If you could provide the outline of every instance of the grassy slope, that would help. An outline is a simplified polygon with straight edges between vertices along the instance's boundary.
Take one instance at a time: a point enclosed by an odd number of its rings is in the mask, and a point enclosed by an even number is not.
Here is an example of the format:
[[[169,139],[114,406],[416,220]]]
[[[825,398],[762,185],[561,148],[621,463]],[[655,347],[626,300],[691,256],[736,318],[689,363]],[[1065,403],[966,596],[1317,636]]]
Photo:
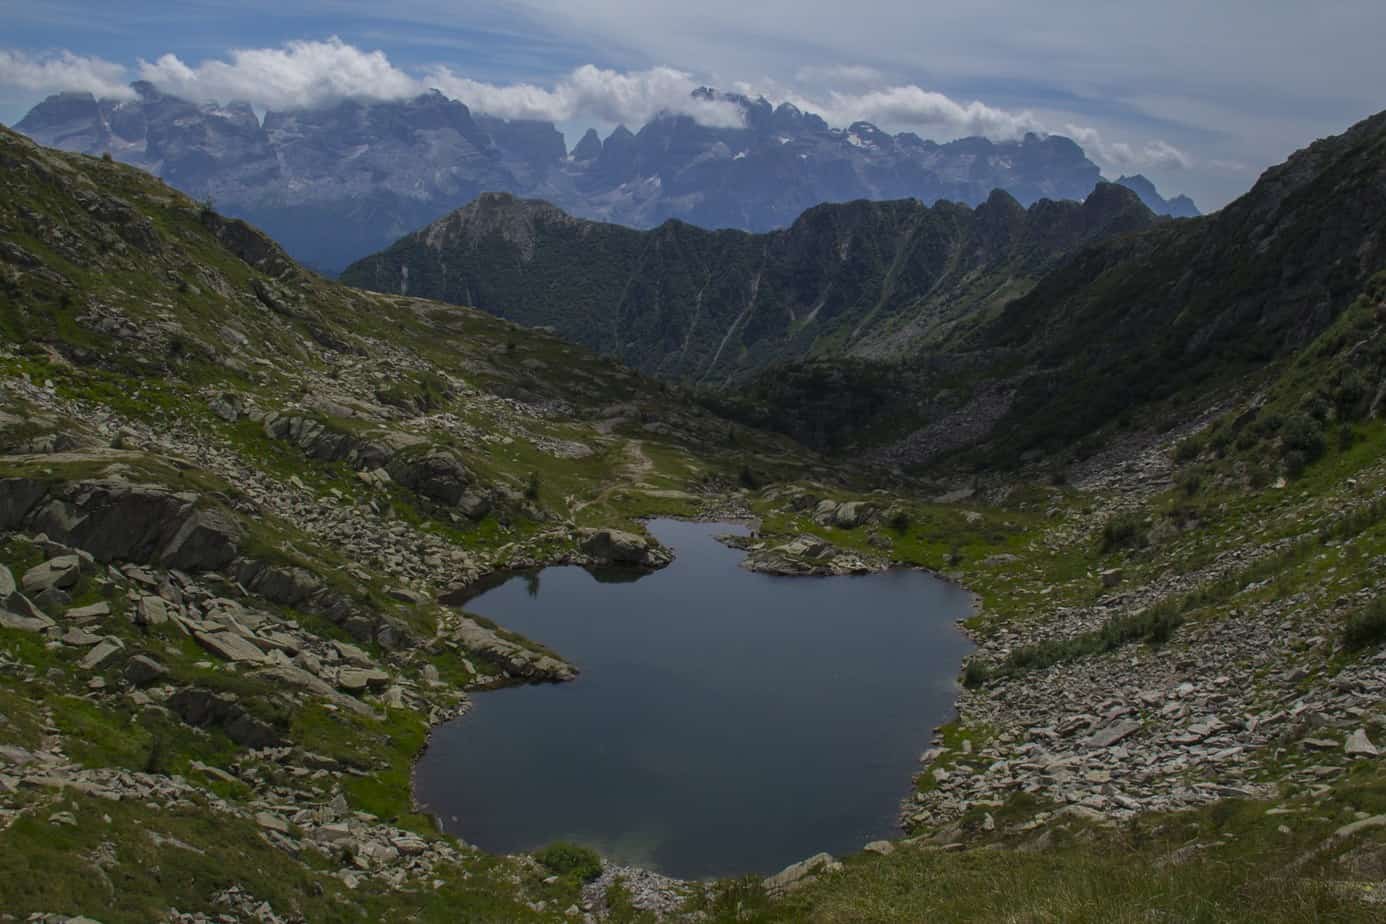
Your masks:
[[[190,342],[165,356],[115,348],[76,322],[76,301],[33,281],[4,291],[5,374],[45,382],[78,405],[113,409],[133,422],[179,420],[280,478],[295,474],[317,493],[363,490],[341,464],[308,462],[252,427],[226,424],[207,412],[200,387],[232,388],[273,406],[298,388],[299,373],[285,363],[240,370],[215,361],[216,325],[226,317],[252,328],[265,356],[289,355],[311,368],[322,356],[304,347],[306,324],[405,347],[429,367],[483,391],[558,397],[577,403],[578,414],[529,421],[515,442],[464,447],[470,464],[490,477],[521,481],[539,470],[543,505],[587,523],[624,522],[650,512],[695,513],[697,503],[649,493],[649,488],[690,492],[733,483],[744,460],[823,495],[855,496],[831,471],[766,438],[705,417],[660,389],[558,342],[471,312],[355,293],[307,277],[298,283],[317,320],[286,320],[255,309],[243,292],[257,274],[206,239],[196,207],[132,171],[76,157],[58,162],[139,203],[161,232],[188,242],[171,265],[212,266],[234,295],[207,298],[215,280],[192,281],[196,296],[129,263],[92,275],[32,234],[12,238],[75,281],[77,291],[145,319],[170,306]],[[903,503],[910,521],[903,529],[881,529],[897,558],[956,573],[982,596],[977,633],[1048,617],[1057,605],[1090,603],[1100,592],[1095,570],[1119,565],[1133,587],[1189,571],[1231,549],[1310,534],[1319,546],[1276,563],[1273,585],[1212,584],[1187,604],[1186,619],[1227,619],[1246,594],[1309,594],[1322,605],[1363,588],[1377,590],[1369,563],[1386,552],[1386,526],[1368,515],[1334,528],[1358,496],[1386,486],[1378,460],[1386,439],[1380,423],[1324,417],[1324,452],[1283,490],[1253,472],[1283,470],[1286,448],[1277,428],[1243,439],[1239,407],[1185,451],[1174,488],[1148,496],[1054,486],[1037,473],[1030,484],[982,484],[988,504]],[[695,901],[716,921],[1083,920],[1370,920],[1371,911],[1330,881],[1352,878],[1335,861],[1374,835],[1310,855],[1336,825],[1386,808],[1382,773],[1368,762],[1318,797],[1288,789],[1278,801],[1307,815],[1285,835],[1265,804],[1230,802],[1104,831],[1077,821],[1022,830],[1038,806],[1007,805],[993,834],[969,829],[962,851],[903,847],[887,858],[850,857],[847,868],[784,900],[770,901],[753,882],[718,883]],[[21,793],[26,815],[0,836],[0,891],[7,909],[99,911],[102,920],[145,920],[160,907],[204,908],[217,883],[234,882],[312,920],[552,920],[577,896],[574,882],[542,883],[542,870],[469,853],[438,890],[421,883],[402,893],[360,895],[313,866],[288,863],[250,829],[193,807],[166,811],[131,802],[112,806],[78,794]],[[90,702],[74,676],[60,684],[7,675],[0,683],[8,739],[29,747],[56,733],[77,760],[95,766],[143,767],[158,733],[170,769],[199,779],[191,762],[224,763],[233,745],[180,726],[150,727],[142,715]],[[424,730],[419,717],[394,713],[360,724],[310,709],[294,719],[294,736],[320,753],[348,757],[371,771],[350,789],[351,805],[426,831],[425,821],[409,816],[405,772]],[[1379,293],[1363,300],[1272,386],[1258,418],[1301,413],[1306,383],[1332,382],[1360,339],[1377,340]],[[406,522],[485,552],[539,527],[493,522],[460,527],[402,495],[391,498]],[[765,492],[750,500],[771,533],[813,532],[866,551],[867,531],[821,528]],[[1098,552],[1102,524],[1118,509],[1142,521],[1157,539],[1144,547]],[[65,663],[30,636],[5,632],[0,650],[38,676]],[[491,403],[459,396],[448,409],[482,431],[509,423]],[[537,450],[537,436],[591,441],[600,451],[584,459],[563,460]],[[39,214],[62,214],[75,206],[38,186],[25,204]],[[1366,656],[1330,647],[1315,683]],[[614,405],[629,406],[608,442],[590,427]],[[288,524],[272,522],[268,545],[311,545]],[[150,830],[203,850],[150,852]],[[104,842],[116,848],[105,886],[90,860]],[[1156,865],[1191,842],[1206,844],[1188,862]],[[40,821],[59,809],[74,813],[75,829]],[[948,738],[983,740],[986,729],[953,727]],[[6,560],[20,568],[35,552],[6,548]],[[207,791],[234,800],[239,794],[200,778]],[[110,911],[111,895],[148,897]],[[1174,522],[1198,522],[1197,530],[1155,529]],[[215,677],[250,696],[240,677]],[[1020,851],[1048,831],[1045,849]],[[205,490],[232,493],[205,474]],[[82,362],[83,350],[102,352],[100,362]],[[1198,487],[1190,493],[1185,475],[1197,471]],[[189,651],[178,669],[195,671]],[[1355,439],[1336,439],[1345,422]],[[524,903],[547,899],[546,913]]]

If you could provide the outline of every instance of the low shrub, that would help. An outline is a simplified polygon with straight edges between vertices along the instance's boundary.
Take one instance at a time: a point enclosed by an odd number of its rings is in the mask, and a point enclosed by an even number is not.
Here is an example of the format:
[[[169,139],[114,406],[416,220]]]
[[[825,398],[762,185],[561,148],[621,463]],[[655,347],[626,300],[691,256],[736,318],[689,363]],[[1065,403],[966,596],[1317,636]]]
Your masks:
[[[1104,524],[1100,540],[1100,553],[1105,554],[1121,549],[1138,549],[1148,545],[1148,534],[1145,521],[1137,515],[1129,513],[1121,513],[1115,515]]]
[[[962,680],[963,685],[970,689],[980,687],[993,677],[994,672],[991,666],[981,659],[975,658],[968,661],[964,669]]]
[[[1351,449],[1356,442],[1357,435],[1353,426],[1349,423],[1345,423],[1340,426],[1338,433],[1338,447],[1340,452],[1345,452]]]
[[[1134,614],[1113,617],[1096,630],[1064,639],[1052,639],[1014,649],[1002,664],[1001,673],[1010,674],[1047,668],[1055,664],[1112,651],[1132,642],[1143,641],[1153,645],[1160,645],[1168,642],[1184,618],[1178,606],[1153,607]]]
[[[571,876],[582,882],[592,881],[600,875],[602,866],[601,860],[598,854],[589,848],[568,842],[555,842],[534,853],[535,859],[553,873],[560,876]]]
[[[1179,443],[1175,451],[1175,460],[1180,463],[1186,463],[1195,459],[1201,454],[1203,447],[1203,440],[1196,435],[1187,438]]]
[[[1326,446],[1320,423],[1313,417],[1306,414],[1296,414],[1287,420],[1281,433],[1282,452],[1287,472],[1292,476],[1297,476],[1310,464],[1319,459],[1324,453]]]
[[[1369,606],[1350,617],[1344,626],[1342,636],[1344,645],[1351,650],[1359,650],[1379,645],[1386,641],[1386,599],[1378,599]]]

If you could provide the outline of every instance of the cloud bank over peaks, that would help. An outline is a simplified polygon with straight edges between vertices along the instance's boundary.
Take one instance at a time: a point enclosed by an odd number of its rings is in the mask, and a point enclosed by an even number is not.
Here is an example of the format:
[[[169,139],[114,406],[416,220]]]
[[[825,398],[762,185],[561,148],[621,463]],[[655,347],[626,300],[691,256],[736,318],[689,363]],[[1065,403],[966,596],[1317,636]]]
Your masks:
[[[334,37],[326,41],[293,41],[280,48],[230,50],[227,60],[208,59],[192,67],[170,53],[153,62],[139,61],[139,76],[166,93],[201,102],[243,100],[265,109],[308,108],[347,99],[385,100],[413,96],[423,90],[418,81],[394,66],[382,51],[363,51]]]
[[[191,65],[172,53],[131,67],[62,50],[40,54],[0,50],[0,85],[40,94],[74,89],[105,98],[128,99],[134,96],[127,82],[137,76],[166,93],[199,102],[245,101],[262,110],[312,108],[349,99],[379,101],[409,98],[434,88],[480,112],[508,119],[531,119],[563,123],[587,121],[638,127],[661,113],[683,114],[711,127],[738,127],[745,123],[741,106],[729,98],[693,93],[700,85],[691,74],[666,66],[624,72],[585,64],[547,86],[530,83],[499,84],[472,79],[441,64],[411,72],[395,65],[382,50],[366,51],[335,37],[324,40],[298,40],[273,48],[234,49]],[[862,119],[892,131],[910,130],[940,140],[976,135],[1011,141],[1029,132],[1045,133],[1055,130],[1029,110],[1006,110],[977,101],[961,102],[914,84],[891,83],[883,73],[862,64],[802,67],[792,88],[767,79],[757,86],[733,84],[743,95],[790,103],[841,128]],[[1096,128],[1068,123],[1061,128],[1104,167],[1122,170],[1138,168],[1188,169],[1194,162],[1186,153],[1158,138],[1139,144],[1107,141]]]
[[[943,94],[911,84],[871,89],[856,94],[831,90],[824,101],[805,98],[789,100],[802,109],[819,112],[831,125],[846,125],[858,119],[896,128],[940,132],[954,137],[976,135],[1002,140],[1016,139],[1028,132],[1045,132],[1042,122],[1028,111],[1014,112],[992,107],[977,101],[960,103]]]
[[[127,69],[121,65],[97,58],[80,56],[65,50],[45,53],[32,54],[22,51],[0,49],[0,86],[38,93],[48,93],[69,91],[90,93],[98,97],[118,99],[131,99],[136,95],[128,85]]]
[[[479,111],[509,119],[533,119],[560,122],[586,118],[608,123],[639,126],[662,112],[684,114],[707,126],[739,127],[745,124],[742,109],[732,101],[693,96],[699,85],[688,73],[664,67],[624,73],[584,64],[549,89],[530,84],[499,85],[472,80],[443,67],[430,71],[427,80],[435,88]]]
[[[1064,132],[1085,149],[1089,157],[1104,165],[1119,169],[1139,168],[1144,169],[1190,169],[1195,165],[1192,156],[1164,140],[1154,139],[1139,145],[1133,145],[1123,142],[1107,142],[1098,130],[1069,123],[1064,128]]]

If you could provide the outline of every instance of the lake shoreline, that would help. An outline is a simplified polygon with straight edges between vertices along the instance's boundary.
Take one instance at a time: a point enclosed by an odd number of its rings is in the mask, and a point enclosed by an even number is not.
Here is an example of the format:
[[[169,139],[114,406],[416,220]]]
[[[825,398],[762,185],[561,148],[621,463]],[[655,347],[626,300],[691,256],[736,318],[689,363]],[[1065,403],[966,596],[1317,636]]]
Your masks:
[[[979,596],[965,587],[953,576],[942,574],[914,563],[875,558],[870,574],[893,571],[918,573],[966,595],[966,614],[949,622],[950,628],[958,629],[958,636],[970,649],[975,642],[963,623],[977,610]],[[549,568],[578,567],[600,582],[602,568],[580,560],[574,561],[574,556],[566,554],[553,556],[549,562],[529,567],[496,569],[472,584],[464,600],[469,601],[504,584],[515,577],[539,573]],[[445,808],[427,805],[420,800],[419,766],[431,748],[437,745],[436,732],[444,725],[467,714],[471,703],[465,700],[457,712],[430,727],[423,745],[413,761],[410,777],[410,797],[416,810],[429,816],[440,831],[449,831],[444,819],[448,814]],[[717,524],[746,530],[749,542],[759,540],[760,517],[708,514],[694,517],[661,516],[641,519],[648,526],[661,521],[686,524]],[[635,580],[656,575],[674,561],[653,568],[623,570]],[[948,697],[949,717],[956,717],[958,688],[954,678]],[[708,535],[719,546],[729,546],[745,552],[724,535]],[[893,834],[885,835],[895,841],[901,834],[897,810],[891,824]],[[603,857],[609,864],[630,868],[641,868],[622,862],[614,857]],[[896,805],[910,793],[909,787],[896,788]],[[950,676],[956,678],[965,655],[950,666]],[[529,685],[508,681],[488,689]],[[677,880],[691,882],[706,881],[708,876]],[[455,598],[446,602],[454,606],[466,605]],[[738,559],[738,566],[744,565],[745,554]],[[502,855],[513,852],[493,851]],[[467,842],[454,833],[459,841]]]

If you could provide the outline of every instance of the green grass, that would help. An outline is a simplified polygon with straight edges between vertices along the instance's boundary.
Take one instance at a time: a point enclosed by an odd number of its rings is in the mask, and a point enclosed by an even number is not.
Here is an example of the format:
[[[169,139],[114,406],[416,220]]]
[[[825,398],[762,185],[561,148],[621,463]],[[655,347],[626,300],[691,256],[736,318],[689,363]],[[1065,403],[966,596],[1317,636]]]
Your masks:
[[[889,857],[860,854],[845,859],[845,870],[825,876],[779,901],[768,900],[754,880],[726,880],[709,888],[699,902],[711,922],[866,924],[911,921],[992,922],[1232,922],[1372,921],[1382,919],[1374,907],[1352,898],[1361,885],[1333,885],[1354,877],[1335,860],[1362,842],[1379,857],[1386,849],[1379,833],[1367,833],[1354,842],[1332,841],[1329,834],[1361,813],[1386,811],[1386,783],[1378,769],[1366,767],[1324,797],[1291,802],[1294,815],[1266,815],[1274,803],[1230,799],[1187,812],[1150,814],[1110,830],[1075,822],[1024,831],[1012,828],[1004,809],[997,810],[998,830],[990,842],[947,852],[925,842],[900,844]]]
[[[368,772],[347,778],[342,786],[352,807],[421,833],[433,833],[432,819],[414,812],[411,798],[413,761],[423,749],[427,732],[426,722],[418,714],[405,710],[390,710],[383,721],[343,710],[332,710],[320,703],[312,703],[294,711],[291,732],[293,739],[310,750]]]
[[[598,877],[601,872],[601,860],[599,855],[592,849],[568,842],[554,842],[534,852],[535,859],[555,875],[570,877],[579,882],[588,882]]]
[[[1133,614],[1112,617],[1096,630],[1061,639],[1050,639],[1016,648],[995,668],[987,666],[975,659],[969,662],[965,675],[965,682],[971,674],[971,685],[975,686],[995,678],[1012,676],[1029,671],[1041,670],[1061,663],[1095,655],[1108,653],[1133,642],[1147,642],[1153,645],[1162,645],[1170,639],[1183,620],[1182,613],[1168,609],[1153,608]]]
[[[10,913],[51,912],[97,916],[109,924],[139,924],[162,919],[171,906],[185,912],[225,913],[212,898],[233,885],[270,904],[278,914],[320,922],[372,922],[389,920],[521,922],[559,920],[559,915],[534,913],[510,874],[509,864],[480,856],[435,871],[443,886],[415,880],[401,893],[373,887],[352,891],[330,873],[337,865],[307,849],[294,860],[264,840],[252,822],[210,810],[201,804],[158,806],[135,800],[114,802],[69,792],[45,804],[33,803],[0,837],[0,906]],[[48,816],[60,810],[74,814],[77,826],[49,823]],[[103,854],[112,858],[96,866],[92,859]]]

